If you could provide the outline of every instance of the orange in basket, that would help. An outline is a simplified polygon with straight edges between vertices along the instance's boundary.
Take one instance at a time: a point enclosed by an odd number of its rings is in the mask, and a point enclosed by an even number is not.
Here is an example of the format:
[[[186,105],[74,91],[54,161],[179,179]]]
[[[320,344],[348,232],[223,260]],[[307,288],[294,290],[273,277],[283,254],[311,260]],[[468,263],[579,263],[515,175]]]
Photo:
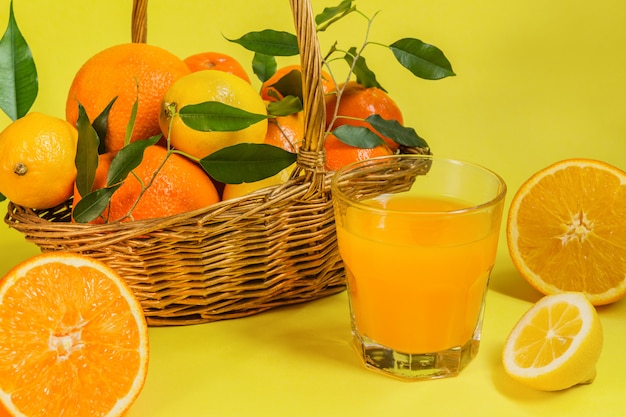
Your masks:
[[[82,104],[91,122],[97,117],[113,99],[117,98],[110,111],[108,118],[108,128],[106,138],[107,151],[117,151],[123,147],[128,123],[130,119],[134,102],[139,102],[131,140],[146,139],[160,133],[159,114],[162,97],[173,82],[190,71],[184,61],[163,48],[148,44],[136,43],[116,45],[98,52],[84,63],[75,76],[68,93],[66,105],[66,119],[75,126],[78,116],[78,103]]]
[[[103,264],[85,256],[63,253],[37,255],[14,267],[0,282],[0,402],[10,414],[36,417],[101,415],[110,417],[122,415],[132,404],[142,389],[147,374],[149,350],[147,326],[140,304],[116,272]]]

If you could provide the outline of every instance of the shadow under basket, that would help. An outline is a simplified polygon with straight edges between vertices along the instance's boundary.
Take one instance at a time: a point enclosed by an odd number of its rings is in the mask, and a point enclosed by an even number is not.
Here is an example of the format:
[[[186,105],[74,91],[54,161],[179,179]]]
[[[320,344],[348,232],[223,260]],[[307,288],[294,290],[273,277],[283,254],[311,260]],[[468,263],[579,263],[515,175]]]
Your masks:
[[[337,249],[332,202],[327,192],[311,197],[309,184],[294,182],[197,211],[160,219],[98,225],[71,223],[71,201],[52,209],[39,211],[9,203],[5,222],[22,233],[45,252],[56,251],[79,253],[104,262],[120,274],[132,289],[142,305],[148,324],[155,326],[192,324],[247,316],[273,308],[312,300],[342,291],[346,287],[343,266]]]

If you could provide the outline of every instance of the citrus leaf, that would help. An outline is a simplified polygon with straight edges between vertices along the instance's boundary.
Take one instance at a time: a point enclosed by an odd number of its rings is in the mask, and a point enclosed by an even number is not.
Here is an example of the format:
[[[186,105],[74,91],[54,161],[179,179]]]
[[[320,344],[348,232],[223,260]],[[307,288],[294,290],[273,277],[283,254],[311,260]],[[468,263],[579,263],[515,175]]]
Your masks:
[[[136,97],[132,107],[130,117],[126,127],[124,144],[125,146],[129,144],[130,144],[131,139],[134,128],[137,113],[138,109],[138,97]]]
[[[278,31],[267,29],[266,30],[255,32],[250,32],[237,39],[227,39],[228,41],[236,43],[253,52],[274,56],[293,56],[299,54],[297,38],[294,34],[282,31]]]
[[[329,26],[343,17],[348,14],[356,10],[356,6],[352,6],[352,0],[343,0],[338,6],[325,8],[322,13],[315,16],[315,22],[317,26],[317,31],[320,32],[325,31]]]
[[[116,95],[109,103],[101,113],[96,117],[92,123],[92,126],[96,132],[97,135],[100,140],[100,143],[98,151],[101,154],[106,152],[106,144],[105,140],[107,132],[108,124],[108,116],[113,105],[117,99]]]
[[[182,107],[179,111],[179,116],[187,126],[193,129],[205,132],[216,131],[237,131],[248,127],[268,117],[267,115],[256,114],[219,102],[211,101],[189,105]]]
[[[253,72],[262,83],[268,80],[276,71],[277,67],[277,63],[275,57],[270,55],[266,55],[261,53],[255,53],[253,58],[252,65]]]
[[[125,180],[128,175],[133,169],[137,168],[142,161],[145,149],[156,144],[162,135],[157,135],[148,139],[135,141],[123,147],[115,156],[111,162],[107,177],[107,187],[109,187]]]
[[[0,193],[0,202],[4,201],[5,199],[6,201],[6,197]]]
[[[377,114],[368,116],[365,120],[377,131],[384,136],[392,139],[399,144],[405,146],[427,148],[429,147],[427,142],[417,134],[413,128],[402,126],[397,120],[386,120]]]
[[[95,179],[96,171],[98,164],[98,150],[100,141],[96,132],[90,123],[88,116],[83,106],[79,102],[78,107],[78,117],[76,125],[78,133],[77,150],[76,149],[75,165],[77,170],[76,187],[80,195],[84,196],[91,193]]]
[[[120,183],[110,187],[102,188],[88,194],[83,198],[74,206],[72,214],[76,223],[87,223],[96,219],[102,214],[108,205],[113,194],[122,184]]]
[[[245,182],[254,182],[274,175],[295,162],[297,155],[272,145],[265,144],[242,143],[221,149],[200,160],[200,164],[211,177],[223,183],[237,184]]]
[[[294,69],[289,72],[281,77],[278,81],[274,83],[269,86],[277,91],[284,97],[289,95],[297,97],[302,99],[303,95],[302,88],[302,75],[300,70]]]
[[[398,61],[415,75],[423,79],[434,80],[456,75],[453,71],[450,63],[441,50],[434,46],[413,38],[405,38],[392,43],[389,47]]]
[[[3,36],[0,40],[0,107],[10,119],[14,121],[28,113],[38,94],[38,75],[31,51],[26,41],[18,28],[13,11],[13,3],[11,0],[8,25]]]
[[[348,51],[344,56],[344,59],[347,61],[348,65],[352,66],[356,56],[356,63],[354,66],[353,72],[356,77],[356,81],[367,88],[371,87],[375,87],[380,89],[386,92],[386,91],[379,83],[376,78],[375,74],[371,71],[367,65],[365,58],[360,55],[357,56],[357,51],[355,47],[351,47]]]
[[[291,96],[287,96],[282,99],[276,102],[270,102],[267,107],[268,113],[272,116],[285,116],[297,113],[303,110],[303,105],[301,99],[298,97]]]
[[[360,126],[343,125],[334,129],[332,132],[340,141],[351,146],[362,148],[371,149],[384,143],[383,139],[366,127]]]

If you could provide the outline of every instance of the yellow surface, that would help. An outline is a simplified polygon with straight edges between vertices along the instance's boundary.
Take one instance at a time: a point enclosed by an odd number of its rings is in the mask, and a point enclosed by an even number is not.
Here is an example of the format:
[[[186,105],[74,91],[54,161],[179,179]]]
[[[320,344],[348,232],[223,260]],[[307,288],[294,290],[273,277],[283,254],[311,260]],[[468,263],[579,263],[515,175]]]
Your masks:
[[[626,76],[626,28],[622,25],[626,7],[622,0],[552,2],[535,0],[522,1],[402,0],[358,0],[358,7],[369,15],[380,9],[370,40],[388,43],[409,35],[442,47],[459,76],[436,82],[418,80],[392,62],[389,52],[372,44],[366,56],[377,77],[404,110],[406,122],[424,136],[438,155],[468,159],[491,167],[505,178],[512,194],[530,174],[552,162],[569,157],[598,158],[626,170]],[[625,409],[626,300],[598,309],[605,331],[605,346],[598,365],[598,376],[594,384],[556,393],[537,392],[517,384],[505,375],[499,359],[504,339],[519,317],[539,298],[514,269],[502,241],[489,292],[482,346],[478,357],[458,378],[420,383],[404,383],[364,370],[350,344],[347,301],[344,293],[318,301],[242,319],[178,328],[154,328],[150,331],[152,355],[147,385],[127,416],[347,416],[426,416],[622,416]],[[32,48],[39,68],[40,92],[34,109],[63,117],[66,91],[79,64],[101,48],[130,39],[130,1],[90,0],[14,0],[17,19]],[[202,50],[220,50],[250,63],[251,54],[222,37],[236,38],[249,31],[270,28],[292,30],[288,1],[218,0],[150,0],[148,42],[168,48],[183,57]],[[38,252],[3,223],[0,227],[0,276],[21,260]],[[362,22],[357,17],[320,37],[326,49],[334,39],[359,41]],[[9,0],[0,6],[0,25],[6,22]],[[316,11],[340,1],[313,0]],[[0,126],[8,122],[2,114]]]

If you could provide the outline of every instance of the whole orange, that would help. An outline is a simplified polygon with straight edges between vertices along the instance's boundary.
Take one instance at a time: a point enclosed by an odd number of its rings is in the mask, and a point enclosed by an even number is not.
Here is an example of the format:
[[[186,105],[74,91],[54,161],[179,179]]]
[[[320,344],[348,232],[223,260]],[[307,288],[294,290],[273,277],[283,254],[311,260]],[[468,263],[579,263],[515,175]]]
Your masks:
[[[367,159],[379,156],[391,155],[393,152],[385,143],[372,148],[362,148],[351,146],[340,141],[337,137],[332,134],[328,134],[323,145],[326,151],[326,164],[325,168],[329,171],[334,171],[350,163]]]
[[[378,133],[370,124],[364,121],[368,116],[376,114],[387,120],[395,120],[401,124],[404,122],[402,112],[398,106],[389,95],[379,88],[373,87],[367,88],[355,81],[351,81],[341,87],[345,87],[337,106],[337,94],[327,95],[326,105],[327,130],[331,131],[337,127],[344,125],[360,126],[367,127],[379,136],[385,141],[392,151],[395,151],[399,146],[395,141]],[[336,118],[334,118],[336,109]]]
[[[218,70],[230,73],[236,75],[250,83],[250,79],[246,71],[240,63],[236,59],[229,55],[217,52],[202,52],[190,56],[184,59],[185,64],[187,65],[192,72],[203,70]]]
[[[280,116],[268,119],[268,126],[265,139],[265,143],[279,147],[290,152],[297,152],[302,144],[304,137],[304,116],[303,111],[285,116]]]
[[[168,151],[162,146],[157,145],[146,148],[141,164],[133,171],[145,185],[150,184],[142,195],[142,185],[132,173],[127,177],[122,186],[112,195],[109,207],[95,223],[119,221],[126,221],[165,217],[203,208],[218,202],[219,197],[215,187],[210,178],[199,165],[182,155],[174,153],[168,155]],[[99,156],[99,163],[94,184],[94,189],[105,187],[107,176],[114,154],[107,153]],[[82,198],[76,191],[73,199],[77,203]],[[152,178],[160,166],[161,167],[152,182]],[[163,163],[167,156],[167,161]]]
[[[76,174],[75,162],[78,133],[74,127],[64,120],[38,112],[32,112],[8,125],[0,134],[0,193],[15,203],[28,208],[45,209],[61,204],[71,196]]]
[[[273,101],[278,101],[285,97],[272,86],[293,71],[301,71],[301,65],[289,65],[280,68],[267,80],[263,84],[261,90],[261,96],[264,100]],[[331,76],[326,72],[322,70],[322,89],[325,95],[330,93],[335,90],[336,86]]]
[[[166,50],[156,46],[141,43],[118,44],[99,52],[87,60],[77,72],[70,87],[66,103],[66,119],[75,126],[78,116],[78,103],[82,104],[90,120],[93,121],[116,96],[117,98],[108,115],[108,127],[105,143],[108,151],[117,151],[124,146],[126,131],[131,115],[133,105],[137,100],[138,106],[131,140],[145,139],[160,133],[159,122],[159,114],[162,97],[173,82],[182,76],[191,72],[183,60]]]
[[[163,97],[160,116],[160,125],[162,133],[168,137],[173,147],[196,158],[203,158],[220,149],[241,143],[263,143],[267,130],[267,119],[265,118],[240,130],[234,131],[206,131],[196,130],[186,125],[179,112],[184,106],[209,102],[217,102],[258,115],[267,115],[266,107],[258,92],[251,85],[235,75],[223,71],[203,70],[194,72],[182,77],[172,84]]]

